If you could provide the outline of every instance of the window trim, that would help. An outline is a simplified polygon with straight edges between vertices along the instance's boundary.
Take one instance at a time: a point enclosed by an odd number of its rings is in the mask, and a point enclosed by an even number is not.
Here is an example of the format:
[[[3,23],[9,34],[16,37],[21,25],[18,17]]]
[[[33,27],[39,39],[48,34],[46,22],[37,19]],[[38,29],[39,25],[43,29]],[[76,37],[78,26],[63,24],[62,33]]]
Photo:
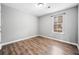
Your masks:
[[[54,32],[54,17],[57,17],[55,16],[53,17],[52,18],[52,32],[56,34],[64,34],[64,28],[63,23],[64,25],[64,21],[63,19],[62,25],[63,29],[62,27],[62,32]],[[64,16],[62,15],[57,15],[59,16],[63,16],[64,19]]]

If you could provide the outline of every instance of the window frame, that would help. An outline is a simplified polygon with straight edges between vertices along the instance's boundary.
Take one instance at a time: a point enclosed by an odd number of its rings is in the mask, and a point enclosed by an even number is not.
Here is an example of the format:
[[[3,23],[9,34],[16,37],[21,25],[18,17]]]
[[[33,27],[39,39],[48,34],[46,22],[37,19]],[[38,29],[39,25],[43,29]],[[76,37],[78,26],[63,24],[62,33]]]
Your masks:
[[[64,34],[64,25],[63,27],[64,23],[64,16],[62,15],[58,15],[58,16],[53,16],[52,19],[52,32],[58,34]],[[61,16],[63,17],[62,28],[62,32],[55,32],[54,29],[54,19],[55,21],[54,17],[56,17]]]

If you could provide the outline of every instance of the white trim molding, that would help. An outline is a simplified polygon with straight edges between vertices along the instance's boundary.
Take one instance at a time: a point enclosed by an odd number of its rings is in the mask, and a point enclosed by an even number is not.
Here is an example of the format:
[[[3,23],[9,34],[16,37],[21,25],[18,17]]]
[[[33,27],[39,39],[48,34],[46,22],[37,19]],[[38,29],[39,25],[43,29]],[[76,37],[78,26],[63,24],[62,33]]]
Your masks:
[[[79,45],[77,45],[78,49],[79,52]]]
[[[25,40],[38,36],[39,35],[35,35],[33,36],[28,37],[24,38],[23,38],[16,40],[4,43],[1,43],[1,46],[7,45],[13,43],[20,41]]]
[[[0,49],[1,51],[2,47],[0,44]]]
[[[79,54],[79,45],[77,45],[78,51]]]
[[[66,41],[57,39],[57,38],[48,37],[48,36],[41,35],[39,36],[45,37],[51,39],[62,42],[74,45],[78,47],[79,49],[78,44]]]

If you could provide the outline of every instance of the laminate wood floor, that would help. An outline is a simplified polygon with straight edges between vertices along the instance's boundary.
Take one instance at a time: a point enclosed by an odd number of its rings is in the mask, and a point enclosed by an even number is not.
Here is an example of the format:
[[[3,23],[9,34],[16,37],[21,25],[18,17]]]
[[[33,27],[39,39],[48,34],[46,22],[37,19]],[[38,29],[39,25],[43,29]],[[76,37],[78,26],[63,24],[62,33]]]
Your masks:
[[[24,40],[14,43],[3,46],[1,50],[0,49],[0,54],[3,55],[75,55],[78,51],[77,47],[73,45],[65,43],[50,39],[38,36],[27,40]]]

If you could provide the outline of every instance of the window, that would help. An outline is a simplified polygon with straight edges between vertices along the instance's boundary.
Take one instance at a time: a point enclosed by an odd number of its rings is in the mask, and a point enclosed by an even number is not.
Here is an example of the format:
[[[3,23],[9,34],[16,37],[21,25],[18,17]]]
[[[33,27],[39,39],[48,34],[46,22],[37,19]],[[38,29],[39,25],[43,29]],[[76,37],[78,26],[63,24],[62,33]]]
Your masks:
[[[54,18],[54,32],[62,33],[63,31],[63,26],[62,28],[63,20],[63,16],[57,16],[55,17]]]

